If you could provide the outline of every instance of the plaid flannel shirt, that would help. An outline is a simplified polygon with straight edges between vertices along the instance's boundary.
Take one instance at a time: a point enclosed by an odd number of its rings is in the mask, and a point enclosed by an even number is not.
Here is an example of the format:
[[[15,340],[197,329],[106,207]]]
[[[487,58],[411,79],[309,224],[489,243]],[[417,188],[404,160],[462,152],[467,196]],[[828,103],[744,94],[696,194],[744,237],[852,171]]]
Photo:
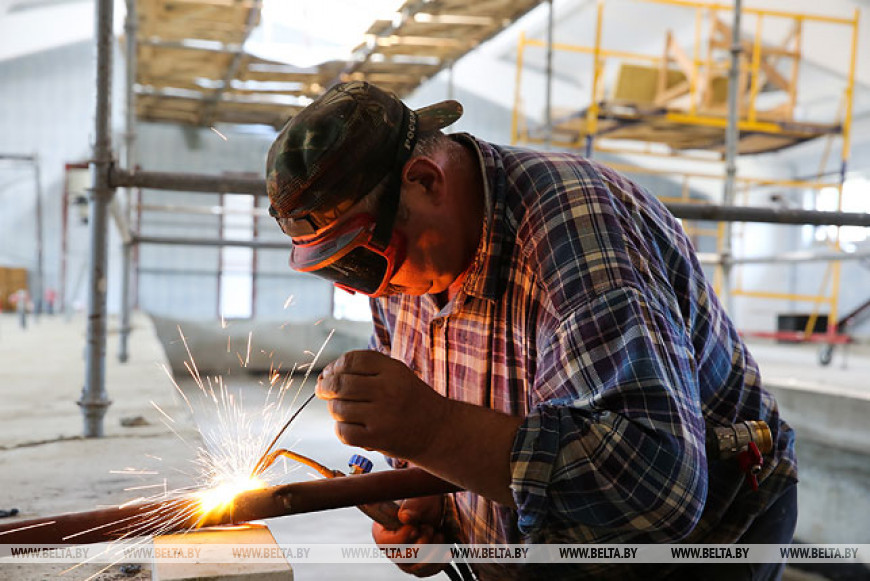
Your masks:
[[[689,241],[675,218],[650,193],[610,169],[570,153],[550,153],[496,146],[462,134],[452,136],[472,145],[479,154],[486,193],[487,218],[475,261],[458,295],[441,310],[432,296],[394,296],[371,300],[375,327],[371,347],[403,361],[441,395],[526,418],[515,439],[511,456],[512,487],[517,512],[467,491],[453,494],[453,507],[462,543],[564,542],[568,543],[733,542],[797,475],[793,431],[780,419],[774,398],[763,389],[757,366],[707,282]],[[771,425],[775,447],[760,476],[760,493],[752,493],[734,461],[708,461],[705,455],[705,428],[759,418]]]

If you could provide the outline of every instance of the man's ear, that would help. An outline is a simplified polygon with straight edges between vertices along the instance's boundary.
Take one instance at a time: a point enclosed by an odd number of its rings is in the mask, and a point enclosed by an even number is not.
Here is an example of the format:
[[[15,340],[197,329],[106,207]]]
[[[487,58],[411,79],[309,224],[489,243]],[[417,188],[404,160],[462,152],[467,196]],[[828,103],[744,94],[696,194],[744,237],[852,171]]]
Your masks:
[[[423,156],[414,157],[405,164],[403,171],[402,178],[406,185],[420,187],[427,196],[433,197],[436,202],[442,198],[445,192],[445,176],[443,168],[431,158]]]

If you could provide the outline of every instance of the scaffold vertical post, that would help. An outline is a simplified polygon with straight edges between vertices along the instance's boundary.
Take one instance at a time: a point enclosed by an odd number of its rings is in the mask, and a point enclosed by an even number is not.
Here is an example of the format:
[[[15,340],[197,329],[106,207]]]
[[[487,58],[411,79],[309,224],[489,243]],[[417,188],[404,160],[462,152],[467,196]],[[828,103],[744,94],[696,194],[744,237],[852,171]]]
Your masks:
[[[523,64],[523,55],[526,42],[525,32],[521,32],[517,46],[515,86],[514,101],[511,122],[511,144],[515,145],[520,141],[519,130],[519,120],[521,104],[521,75]]]
[[[107,322],[107,271],[108,207],[114,192],[109,180],[112,159],[111,144],[111,85],[113,30],[113,0],[99,0],[96,4],[96,83],[95,138],[90,166],[93,187],[90,193],[90,263],[88,292],[87,335],[85,370],[85,382],[79,402],[84,418],[84,437],[100,437],[104,436],[103,419],[110,403],[105,386],[105,366]]]
[[[842,149],[840,174],[839,178],[837,211],[842,212],[843,195],[851,149],[851,127],[853,115],[854,91],[859,28],[859,9],[854,10],[852,23],[851,51],[847,84],[845,92],[845,115],[842,133]],[[836,335],[838,326],[838,304],[841,270],[841,261],[835,261],[832,265],[832,282],[830,310],[828,322],[828,335]],[[836,247],[840,249],[840,229],[838,226],[836,237]]]
[[[545,116],[545,148],[550,150],[552,146],[553,134],[552,101],[553,67],[553,45],[554,41],[553,36],[554,32],[553,11],[553,0],[547,0],[548,12],[547,22],[546,63]]]
[[[742,0],[735,0],[733,9],[734,13],[732,28],[731,53],[728,81],[728,124],[726,130],[725,171],[725,180],[723,198],[723,206],[730,206],[734,204],[735,198],[735,186],[737,170],[737,158],[739,135],[738,98],[739,67],[742,44],[740,33],[742,5]],[[730,222],[723,227],[721,250],[722,277],[721,298],[727,312],[734,317],[734,307],[730,289],[730,284],[732,265],[732,228]]]
[[[135,171],[136,160],[135,147],[136,136],[135,117],[135,95],[134,88],[137,68],[136,39],[138,24],[135,0],[126,0],[125,34],[126,38],[125,95],[125,132],[124,165],[128,171]],[[122,364],[129,360],[129,348],[131,297],[130,283],[132,274],[132,241],[124,241],[122,249],[121,289],[121,308],[118,359]],[[134,195],[134,188],[126,188],[126,201],[123,208],[123,214],[128,225],[132,223],[132,206]]]
[[[591,89],[591,96],[590,105],[587,112],[586,128],[587,132],[586,139],[586,150],[585,154],[587,158],[591,158],[593,151],[593,144],[595,135],[597,132],[599,110],[598,97],[598,91],[601,73],[601,51],[603,16],[604,0],[599,0],[596,4],[596,15],[595,42],[593,52],[593,79]]]

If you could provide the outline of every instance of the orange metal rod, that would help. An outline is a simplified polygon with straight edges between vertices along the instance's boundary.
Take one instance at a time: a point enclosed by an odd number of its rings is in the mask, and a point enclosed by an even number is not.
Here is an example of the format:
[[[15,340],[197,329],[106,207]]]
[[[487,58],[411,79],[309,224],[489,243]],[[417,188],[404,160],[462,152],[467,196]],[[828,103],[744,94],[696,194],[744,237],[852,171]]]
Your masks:
[[[204,518],[198,510],[199,502],[196,498],[188,498],[126,506],[122,508],[97,510],[8,523],[0,525],[0,544],[83,544],[114,541],[120,539],[182,531],[206,526],[236,524],[250,521],[277,517],[459,491],[458,487],[419,468],[409,468],[336,478],[287,484],[241,493],[234,500],[230,508],[222,512],[210,513]],[[171,519],[172,515],[189,515],[179,518]]]

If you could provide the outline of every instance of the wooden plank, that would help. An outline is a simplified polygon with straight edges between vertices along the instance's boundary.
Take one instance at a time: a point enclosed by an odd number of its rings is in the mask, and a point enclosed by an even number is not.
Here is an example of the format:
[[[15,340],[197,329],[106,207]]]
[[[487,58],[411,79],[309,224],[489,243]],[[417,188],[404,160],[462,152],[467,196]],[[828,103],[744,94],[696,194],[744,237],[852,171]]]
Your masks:
[[[724,128],[671,122],[660,113],[643,111],[637,108],[634,114],[621,113],[605,102],[602,107],[598,125],[598,135],[609,139],[660,143],[677,150],[698,149],[721,151],[724,146]],[[820,136],[838,132],[838,126],[832,125],[787,122],[780,123],[781,133],[742,132],[737,151],[742,154],[751,154],[775,151]],[[566,118],[557,119],[554,129],[557,133],[578,142],[587,132],[585,111],[580,111]]]
[[[245,39],[249,10],[259,10],[260,0],[138,0],[140,39],[148,39],[138,45],[139,69],[137,82],[156,91],[179,89],[204,96],[217,93],[216,87],[222,87],[229,67],[237,53],[235,48]],[[372,33],[386,36],[375,41],[382,45],[375,48],[383,62],[365,61],[353,67],[358,71],[350,78],[365,78],[401,95],[406,94],[443,67],[444,63],[456,60],[542,0],[481,0],[473,4],[463,0],[432,0],[422,5],[415,0],[406,0],[405,7],[414,6],[421,14],[420,18],[407,18],[396,30],[390,21],[376,21],[369,29]],[[351,66],[348,62],[329,63],[306,71],[297,71],[287,65],[244,55],[232,79],[251,85],[235,84],[225,92],[216,107],[217,114],[238,119],[259,115],[275,125],[282,109],[271,102],[277,96],[316,96]],[[143,118],[190,122],[204,102],[199,97],[184,101],[166,99],[165,95],[142,95],[143,102],[138,109]],[[187,39],[207,40],[216,43],[207,50],[199,50],[178,44]],[[213,80],[213,86],[202,87],[201,78]],[[431,60],[427,62],[394,62],[394,60]],[[251,105],[239,104],[239,100],[253,101]],[[270,87],[268,83],[280,83],[286,86]]]

